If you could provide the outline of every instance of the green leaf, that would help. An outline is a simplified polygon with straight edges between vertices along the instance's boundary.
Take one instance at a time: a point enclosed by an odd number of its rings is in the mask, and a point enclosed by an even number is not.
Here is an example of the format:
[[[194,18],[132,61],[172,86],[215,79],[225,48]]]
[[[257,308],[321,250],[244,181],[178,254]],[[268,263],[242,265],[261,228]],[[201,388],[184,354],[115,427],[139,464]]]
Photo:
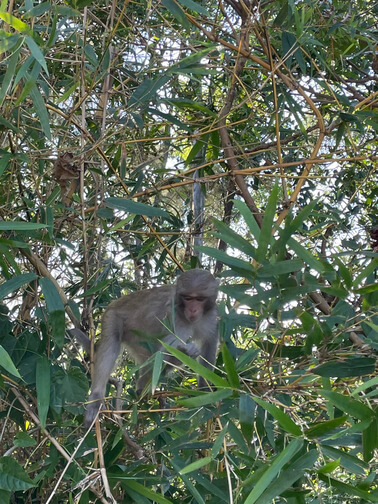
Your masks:
[[[227,375],[228,382],[229,382],[231,387],[238,389],[240,387],[240,383],[238,375],[236,368],[235,361],[225,343],[223,343],[222,348],[222,355],[224,364]]]
[[[285,275],[298,270],[299,271],[302,269],[303,265],[302,261],[297,259],[291,259],[293,260],[278,261],[278,262],[266,265],[258,269],[258,276],[263,278],[264,277],[268,277],[281,275]]]
[[[52,7],[50,2],[43,2],[28,10],[23,14],[23,18],[25,19],[29,19],[33,17],[38,17],[49,11]]]
[[[12,34],[14,35],[7,34],[6,36],[0,37],[0,54],[10,51],[16,46],[20,46],[23,40],[22,36],[18,34]]]
[[[274,405],[268,402],[264,401],[257,397],[253,397],[254,401],[269,412],[277,421],[285,431],[290,433],[296,436],[300,436],[302,433],[300,426],[295,423],[289,416],[280,409]]]
[[[369,464],[368,464],[359,458],[350,454],[343,450],[333,447],[322,444],[321,449],[322,453],[328,457],[334,460],[339,460],[340,465],[346,469],[352,474],[356,474],[365,475],[367,469],[369,469]]]
[[[337,460],[329,462],[318,469],[317,472],[321,474],[327,474],[332,472],[339,467],[340,467],[340,461],[338,458]]]
[[[12,81],[14,77],[19,56],[20,52],[20,47],[12,55],[9,60],[5,74],[3,80],[0,92],[0,106],[2,106],[4,99]],[[16,128],[6,121],[11,127],[11,129]],[[16,43],[20,37],[17,34],[16,39]],[[0,119],[5,120],[4,117]]]
[[[203,467],[208,464],[213,460],[211,456],[207,456],[194,462],[187,465],[187,466],[180,470],[181,475],[190,473],[191,472],[200,470]]]
[[[49,117],[48,112],[41,94],[39,90],[35,84],[31,89],[29,94],[33,102],[34,109],[40,120],[41,126],[43,132],[50,141],[51,139],[51,133],[50,128]]]
[[[49,74],[47,65],[43,54],[39,47],[34,40],[30,36],[26,36],[25,39],[26,43],[30,50],[32,55],[36,61],[40,64],[45,71],[48,76]]]
[[[378,259],[374,258],[358,275],[355,279],[353,283],[354,288],[359,288],[364,279],[374,272],[378,267]]]
[[[251,211],[248,207],[243,201],[237,200],[232,200],[236,208],[237,208],[244,219],[250,231],[258,243],[260,237],[261,231]]]
[[[320,390],[320,394],[324,396],[327,399],[335,406],[342,411],[353,417],[357,418],[361,420],[373,420],[375,416],[375,412],[360,401],[358,401],[352,398],[338,393],[333,391],[324,390]]]
[[[247,497],[243,504],[254,504],[271,484],[274,481],[281,470],[294,456],[303,446],[303,441],[299,439],[293,439],[286,447],[274,460],[268,469],[264,473],[258,481],[253,489]]]
[[[35,230],[42,229],[47,227],[47,224],[36,223],[19,221],[0,221],[0,231],[30,231]]]
[[[295,252],[297,256],[301,258],[309,267],[313,269],[319,273],[323,273],[325,268],[321,262],[316,258],[304,247],[293,238],[290,238],[287,243],[290,248]]]
[[[256,261],[261,264],[263,263],[266,257],[268,248],[272,238],[273,224],[276,209],[278,194],[278,184],[276,183],[269,196],[267,205],[264,216],[260,234],[256,256]]]
[[[228,388],[229,386],[228,382],[209,369],[179,350],[169,345],[162,341],[161,343],[173,356],[177,358],[195,372],[208,381],[212,383],[217,387],[224,387]]]
[[[239,418],[242,432],[249,444],[252,440],[254,427],[254,418],[256,406],[256,403],[250,395],[246,394],[241,394],[239,402]]]
[[[157,91],[166,84],[170,80],[171,76],[169,75],[159,75],[156,79],[151,79],[145,78],[140,85],[136,88],[132,94],[129,99],[128,106],[129,108],[144,105],[148,103],[155,98]]]
[[[37,443],[35,439],[27,434],[26,432],[22,431],[21,431],[16,434],[14,442],[14,445],[17,446],[24,448],[35,446],[37,445]]]
[[[43,355],[38,359],[36,367],[36,381],[37,401],[38,413],[42,428],[46,428],[46,423],[47,415],[50,404],[50,363],[47,357]]]
[[[84,297],[89,297],[95,294],[104,290],[112,283],[112,279],[108,279],[100,281],[81,294],[81,297],[86,298]]]
[[[316,438],[321,437],[329,433],[339,426],[344,424],[348,418],[347,416],[343,416],[332,419],[320,422],[312,425],[307,429],[305,431],[306,436],[310,438]]]
[[[14,492],[19,491],[23,491],[27,490],[36,486],[24,470],[14,458],[8,457],[0,457],[0,489],[9,491]]]
[[[361,392],[369,388],[374,388],[378,386],[378,376],[375,377],[366,381],[357,387],[351,394],[351,396],[355,396],[359,394]]]
[[[296,459],[290,463],[288,468],[282,470],[277,478],[271,483],[257,500],[255,504],[266,504],[271,502],[276,497],[280,495],[303,476],[307,471],[313,467],[318,457],[318,450],[313,449]]]
[[[156,388],[159,382],[162,371],[163,361],[163,355],[161,351],[158,351],[154,356],[154,360],[152,376],[151,383],[152,394],[154,394]]]
[[[32,35],[34,33],[33,32],[29,26],[25,23],[13,15],[6,12],[0,12],[0,18],[17,31],[26,34]]]
[[[191,27],[191,25],[188,20],[183,10],[177,3],[172,0],[162,0],[162,5],[164,5],[177,20],[183,27],[189,30]]]
[[[128,479],[126,480],[122,480],[127,492],[127,488],[129,488],[141,495],[157,503],[162,504],[172,504],[173,501],[164,497],[161,493],[158,493],[143,485],[134,480]]]
[[[9,294],[17,290],[24,285],[29,283],[33,281],[39,277],[34,273],[25,273],[16,276],[7,281],[0,285],[0,300],[7,296]]]
[[[375,495],[359,488],[337,480],[333,479],[326,475],[319,474],[319,478],[326,483],[327,487],[331,486],[340,492],[348,494],[348,495],[360,497],[360,498],[372,503],[378,503],[378,497]]]
[[[248,273],[252,274],[255,272],[255,268],[248,262],[229,255],[226,253],[217,249],[205,246],[196,246],[195,249],[205,253],[207,255],[216,259],[229,266],[233,269],[233,267],[237,269],[246,271]]]
[[[201,495],[197,489],[192,483],[188,476],[186,474],[182,474],[181,477],[185,486],[193,496],[194,498],[194,502],[196,502],[196,504],[205,504],[205,502]],[[172,461],[171,459],[172,465],[173,467],[177,474],[181,469],[183,464],[179,465],[180,459],[176,456]]]
[[[374,372],[376,363],[376,358],[351,357],[343,361],[330,361],[311,369],[314,374],[325,377],[338,377],[336,378],[359,376],[370,374]]]
[[[169,67],[169,72],[171,72],[175,69],[183,69],[188,67],[192,67],[196,63],[197,63],[208,54],[208,53],[217,49],[217,44],[210,44],[205,48],[198,51],[194,51],[188,56],[186,56],[174,64]],[[190,2],[195,3],[191,0],[183,0]]]
[[[4,368],[6,372],[12,374],[12,375],[18,377],[16,378],[22,379],[22,378],[14,364],[10,356],[6,350],[0,344],[0,366]]]
[[[191,109],[202,112],[207,116],[217,118],[217,114],[203,104],[197,101],[188,99],[178,98],[167,98],[162,100],[162,102],[165,102],[183,109]]]
[[[132,214],[141,215],[152,217],[169,217],[170,215],[167,211],[147,204],[134,201],[133,200],[114,197],[110,197],[105,200],[108,207],[111,208],[126,211]]]
[[[59,348],[62,348],[64,343],[65,327],[65,312],[63,303],[56,287],[50,278],[44,277],[40,279],[40,283],[46,302],[47,309],[49,314],[49,321],[51,325],[54,339]]]
[[[367,428],[363,430],[362,434],[363,446],[363,456],[365,461],[368,462],[373,458],[375,453],[378,448],[378,418],[376,417]]]
[[[223,446],[225,437],[228,431],[228,423],[226,423],[225,427],[222,428],[222,430],[217,436],[211,448],[211,454],[214,459],[222,449],[223,452]]]
[[[221,389],[214,392],[206,392],[194,397],[186,399],[179,399],[178,402],[180,405],[191,408],[198,408],[207,405],[211,404],[215,404],[231,396],[234,392],[230,389]]]
[[[229,228],[226,224],[214,218],[212,218],[216,228],[221,232],[217,233],[211,233],[215,236],[222,239],[226,242],[228,246],[235,248],[239,250],[248,256],[254,258],[256,254],[256,249],[244,238],[238,233]]]
[[[206,16],[210,16],[209,12],[199,3],[192,0],[178,0],[179,3],[184,6],[193,11]]]
[[[0,158],[0,177],[2,176],[9,163],[13,156],[13,154],[0,152],[1,157]],[[1,124],[1,120],[0,118],[0,122]]]
[[[207,143],[208,135],[204,136],[206,137],[202,137],[196,140],[187,157],[185,160],[185,165],[190,165],[201,151],[203,149],[205,150],[207,147]]]
[[[64,305],[62,301],[58,291],[55,285],[50,278],[46,277],[42,277],[39,282],[43,291],[44,296],[46,301],[47,308],[49,312],[58,311],[64,311]]]

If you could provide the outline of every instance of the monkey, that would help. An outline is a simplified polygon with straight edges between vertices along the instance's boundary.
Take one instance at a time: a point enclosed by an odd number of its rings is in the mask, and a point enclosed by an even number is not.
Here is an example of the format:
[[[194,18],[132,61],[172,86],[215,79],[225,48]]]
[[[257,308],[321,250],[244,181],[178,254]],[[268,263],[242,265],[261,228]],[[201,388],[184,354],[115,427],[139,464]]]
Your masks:
[[[100,340],[96,343],[91,391],[85,413],[83,424],[87,427],[92,424],[102,403],[105,393],[107,383],[123,344],[127,352],[137,365],[143,364],[156,351],[164,349],[158,339],[182,351],[192,358],[197,358],[205,367],[212,368],[215,363],[218,341],[218,313],[216,302],[218,291],[218,282],[209,271],[197,269],[184,271],[179,277],[175,285],[169,285],[133,292],[110,303],[102,318]],[[136,387],[137,394],[141,393],[150,379],[151,370],[145,368],[140,371]],[[78,328],[70,331],[83,345],[88,350],[89,339]],[[208,388],[205,380],[199,376],[198,384],[199,388]],[[176,365],[179,361],[172,356],[167,356],[166,362]]]

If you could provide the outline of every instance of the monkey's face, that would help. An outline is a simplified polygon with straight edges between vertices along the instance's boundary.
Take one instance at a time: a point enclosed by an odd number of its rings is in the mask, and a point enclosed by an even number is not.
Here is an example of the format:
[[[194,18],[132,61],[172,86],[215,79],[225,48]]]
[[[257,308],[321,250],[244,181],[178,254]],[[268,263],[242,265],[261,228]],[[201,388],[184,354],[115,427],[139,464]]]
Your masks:
[[[204,314],[205,310],[205,305],[207,301],[207,297],[203,296],[189,295],[181,295],[181,305],[183,308],[184,316],[189,322],[194,323],[201,319]]]

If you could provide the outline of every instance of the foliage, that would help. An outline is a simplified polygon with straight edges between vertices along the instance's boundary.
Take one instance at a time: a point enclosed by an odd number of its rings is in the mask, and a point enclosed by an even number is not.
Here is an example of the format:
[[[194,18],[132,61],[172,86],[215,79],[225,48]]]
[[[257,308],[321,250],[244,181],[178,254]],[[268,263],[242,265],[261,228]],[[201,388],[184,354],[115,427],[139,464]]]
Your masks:
[[[29,1],[0,3],[0,269],[0,327],[1,405],[0,502],[235,503],[378,503],[375,460],[378,444],[376,353],[378,346],[377,282],[376,278],[378,242],[376,154],[377,120],[376,107],[378,62],[376,32],[377,5],[369,0],[337,1],[201,2],[190,0],[129,3],[76,0],[33,3]],[[220,321],[221,346],[214,372],[170,347],[186,368],[162,378],[162,353],[154,357],[153,397],[136,398],[133,386],[136,366],[125,360],[109,387],[109,408],[116,409],[114,386],[124,385],[121,418],[104,411],[94,433],[82,428],[83,409],[90,385],[89,358],[65,330],[73,325],[97,336],[104,307],[113,299],[132,290],[172,281],[179,270],[200,265],[214,271],[221,278]],[[195,384],[197,372],[217,386],[209,392],[197,391]]]

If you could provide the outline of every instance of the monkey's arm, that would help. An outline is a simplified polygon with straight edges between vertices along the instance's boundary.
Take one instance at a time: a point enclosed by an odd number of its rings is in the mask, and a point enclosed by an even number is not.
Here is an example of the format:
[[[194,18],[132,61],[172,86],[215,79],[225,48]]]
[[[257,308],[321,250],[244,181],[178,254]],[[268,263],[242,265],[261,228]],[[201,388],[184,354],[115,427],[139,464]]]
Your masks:
[[[91,344],[89,338],[81,329],[77,328],[73,328],[73,329],[68,330],[69,335],[74,338],[83,346],[84,350],[88,353],[90,353]]]

